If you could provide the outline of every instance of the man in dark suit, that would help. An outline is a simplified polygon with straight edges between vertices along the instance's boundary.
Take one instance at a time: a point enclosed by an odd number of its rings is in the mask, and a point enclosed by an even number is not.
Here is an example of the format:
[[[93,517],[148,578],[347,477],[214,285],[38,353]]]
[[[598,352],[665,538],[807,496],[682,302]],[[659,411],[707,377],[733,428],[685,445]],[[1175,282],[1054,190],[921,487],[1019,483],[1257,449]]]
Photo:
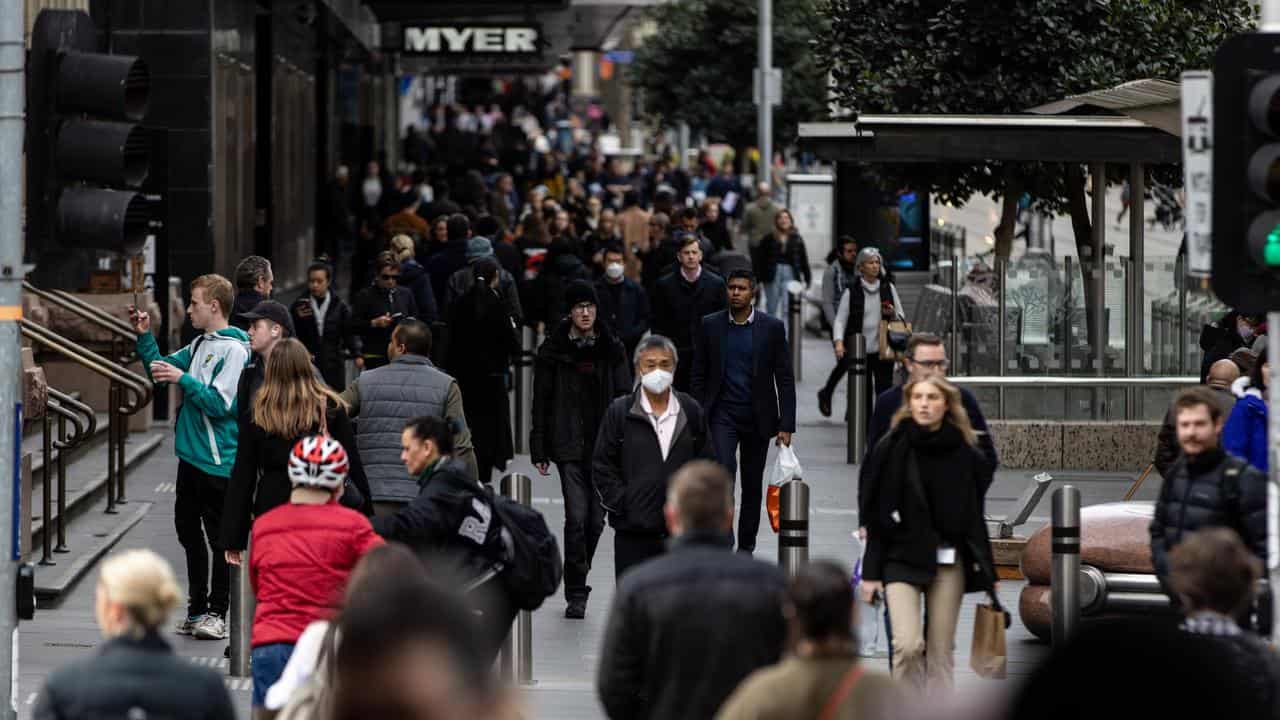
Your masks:
[[[781,445],[789,445],[795,428],[796,398],[791,356],[782,321],[762,313],[755,313],[753,302],[757,281],[750,270],[737,270],[730,274],[727,286],[728,310],[704,316],[694,337],[694,359],[692,371],[692,394],[706,410],[710,434],[718,461],[733,475],[737,468],[735,453],[741,452],[742,492],[739,516],[738,551],[753,552],[759,524],[764,468],[771,438]]]
[[[702,266],[702,251],[695,236],[686,236],[681,242],[678,254],[678,266],[659,280],[650,294],[651,306],[652,332],[669,338],[676,346],[680,355],[690,358],[693,350],[693,337],[704,316],[722,310],[726,303],[726,285],[722,277]],[[692,391],[690,363],[678,366],[674,385],[677,390],[688,392]],[[654,262],[654,258],[646,258],[645,263]]]

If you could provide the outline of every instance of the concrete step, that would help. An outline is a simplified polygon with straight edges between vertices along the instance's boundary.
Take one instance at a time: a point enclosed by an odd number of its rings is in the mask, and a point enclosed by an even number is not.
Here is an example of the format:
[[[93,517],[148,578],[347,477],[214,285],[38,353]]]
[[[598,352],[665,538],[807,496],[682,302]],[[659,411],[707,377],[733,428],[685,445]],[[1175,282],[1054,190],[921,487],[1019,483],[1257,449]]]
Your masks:
[[[52,564],[46,565],[39,564],[38,553],[31,559],[35,561],[35,592],[39,606],[46,608],[56,603],[94,566],[98,559],[108,552],[118,541],[146,515],[153,505],[150,501],[123,505],[119,514],[92,513],[79,519],[74,526],[74,533],[68,537],[68,553],[54,553]]]
[[[107,440],[107,421],[108,417],[106,413],[96,413],[96,425],[94,433],[72,448],[67,451],[67,463],[73,463],[96,449],[104,446]],[[33,428],[24,432],[21,448],[22,454],[31,454],[33,479],[38,479],[44,464],[42,423],[36,422]],[[60,452],[56,447],[52,449],[50,459],[55,462]],[[56,439],[57,428],[55,423],[51,429]],[[105,458],[105,449],[101,452]],[[68,433],[72,428],[68,427]]]

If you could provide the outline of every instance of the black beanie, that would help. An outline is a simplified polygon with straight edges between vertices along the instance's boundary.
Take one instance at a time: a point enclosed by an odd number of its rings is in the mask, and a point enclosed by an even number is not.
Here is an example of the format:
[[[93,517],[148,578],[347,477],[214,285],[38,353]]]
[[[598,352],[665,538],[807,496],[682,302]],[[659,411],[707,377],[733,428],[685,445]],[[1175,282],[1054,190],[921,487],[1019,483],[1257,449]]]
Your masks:
[[[592,285],[584,281],[579,280],[570,284],[565,291],[565,307],[566,311],[570,311],[579,304],[587,302],[598,306],[598,297]]]

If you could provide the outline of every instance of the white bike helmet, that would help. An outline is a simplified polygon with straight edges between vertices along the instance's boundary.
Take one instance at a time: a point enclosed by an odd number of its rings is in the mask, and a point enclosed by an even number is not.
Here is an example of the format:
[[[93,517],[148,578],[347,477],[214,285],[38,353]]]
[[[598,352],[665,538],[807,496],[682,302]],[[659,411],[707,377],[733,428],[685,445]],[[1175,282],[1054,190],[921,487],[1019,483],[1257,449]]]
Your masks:
[[[288,475],[293,487],[308,487],[332,490],[343,486],[347,478],[349,470],[349,462],[347,454],[342,445],[327,434],[303,437],[294,446],[290,454],[288,466]]]

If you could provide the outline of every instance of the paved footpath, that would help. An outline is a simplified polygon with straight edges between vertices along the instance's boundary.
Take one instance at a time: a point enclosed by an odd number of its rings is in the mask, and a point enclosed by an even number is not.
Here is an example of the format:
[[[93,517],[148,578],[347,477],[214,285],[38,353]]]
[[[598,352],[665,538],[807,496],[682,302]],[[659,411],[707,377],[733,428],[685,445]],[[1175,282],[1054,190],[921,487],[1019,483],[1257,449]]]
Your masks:
[[[608,608],[613,596],[613,536],[606,527],[590,579],[594,588],[585,620],[565,620],[563,597],[552,597],[533,617],[535,686],[522,690],[529,717],[559,720],[594,720],[605,716],[596,699],[593,685]],[[844,414],[844,386],[837,394],[833,419],[822,418],[817,411],[815,393],[833,363],[828,343],[812,338],[805,341],[804,374],[798,389],[799,413],[795,446],[811,491],[811,557],[837,559],[850,566],[855,548],[849,534],[857,527],[855,467],[845,463],[845,426],[836,419]],[[92,651],[101,640],[93,618],[93,575],[80,582],[56,608],[39,610],[36,619],[21,626],[19,718],[29,717],[36,693],[49,670]],[[185,566],[173,528],[173,482],[177,465],[170,441],[128,476],[131,503],[153,502],[149,513],[119,542],[117,549],[149,547],[166,557],[182,575]],[[1047,650],[1015,620],[1009,636],[1010,681],[996,682],[980,679],[968,669],[968,650],[977,595],[969,595],[963,608],[957,640],[957,685],[964,694],[1005,695]],[[558,535],[563,527],[563,505],[557,476],[540,477],[525,455],[514,460],[509,470],[531,475],[535,503]],[[1026,471],[1001,471],[988,496],[988,513],[1006,513],[1033,474]],[[226,671],[222,642],[204,642],[170,634],[177,652],[195,662]],[[1070,478],[1081,489],[1085,505],[1119,499],[1127,486],[1124,477],[1112,475],[1092,479]],[[763,518],[757,556],[768,561],[776,557],[776,541]],[[249,680],[227,678],[243,717],[248,717]],[[1022,583],[1006,582],[1000,584],[1003,602],[1015,609]],[[1047,521],[1048,498],[1034,513],[1031,530]],[[1139,498],[1152,499],[1159,483],[1147,483]],[[870,666],[887,670],[886,659],[868,660]]]

